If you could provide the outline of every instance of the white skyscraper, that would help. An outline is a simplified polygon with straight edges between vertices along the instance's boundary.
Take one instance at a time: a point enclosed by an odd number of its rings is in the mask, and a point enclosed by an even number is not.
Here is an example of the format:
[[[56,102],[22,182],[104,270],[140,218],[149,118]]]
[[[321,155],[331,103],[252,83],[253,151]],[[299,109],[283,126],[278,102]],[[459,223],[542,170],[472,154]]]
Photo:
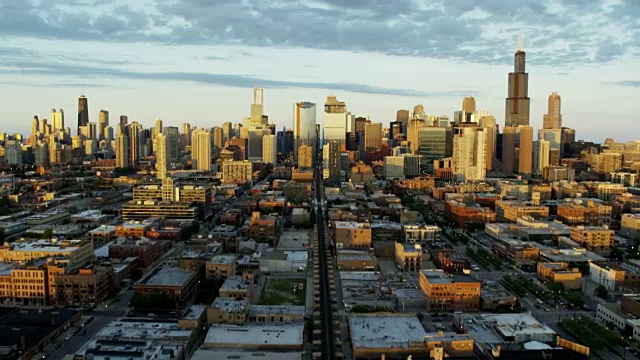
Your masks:
[[[167,147],[167,137],[162,133],[156,134],[156,163],[157,179],[163,179],[167,177],[168,156]]]
[[[262,161],[266,163],[276,164],[277,160],[276,155],[277,155],[276,142],[276,136],[272,134],[268,135],[264,135],[263,138]]]
[[[542,174],[544,168],[550,165],[550,142],[546,140],[541,139],[533,142],[533,172],[536,174]]]
[[[325,105],[324,115],[323,136],[323,142],[336,141],[343,144],[346,140],[346,133],[349,126],[348,123],[351,118],[350,114],[346,110],[346,106],[344,102],[338,101],[335,96],[328,96]]]
[[[193,168],[198,171],[206,172],[211,171],[211,157],[212,139],[211,134],[209,131],[202,129],[197,129],[192,132],[192,140],[191,138]]]
[[[474,126],[462,126],[453,128],[453,153],[452,158],[453,176],[456,181],[477,180],[483,180],[486,176],[486,148],[487,136],[485,128]]]
[[[302,145],[308,145],[315,149],[317,139],[316,138],[316,107],[315,103],[305,102],[294,103],[294,117],[294,155],[296,162],[298,159],[298,148]]]

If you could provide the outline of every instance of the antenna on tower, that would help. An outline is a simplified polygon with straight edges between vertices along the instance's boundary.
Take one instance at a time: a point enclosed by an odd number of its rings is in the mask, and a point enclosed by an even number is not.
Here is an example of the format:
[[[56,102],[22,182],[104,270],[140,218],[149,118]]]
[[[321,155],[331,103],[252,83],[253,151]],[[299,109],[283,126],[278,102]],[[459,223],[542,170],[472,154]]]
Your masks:
[[[521,33],[518,38],[517,51],[522,52],[524,52],[524,37],[522,33]]]

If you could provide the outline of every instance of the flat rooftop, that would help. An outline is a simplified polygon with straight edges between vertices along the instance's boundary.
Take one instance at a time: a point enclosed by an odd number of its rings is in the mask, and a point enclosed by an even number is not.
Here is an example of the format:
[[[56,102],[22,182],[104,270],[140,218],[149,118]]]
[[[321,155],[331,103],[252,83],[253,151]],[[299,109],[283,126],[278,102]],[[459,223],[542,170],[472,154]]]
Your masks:
[[[300,323],[298,324],[275,324],[253,325],[240,326],[234,325],[215,325],[210,328],[206,336],[203,347],[223,347],[232,344],[235,346],[262,346],[266,344],[270,346],[301,346],[303,342],[303,331],[304,325]]]
[[[370,224],[368,223],[361,223],[354,221],[336,221],[334,224],[336,229],[337,228],[356,229],[370,229]]]
[[[142,285],[153,286],[181,287],[186,285],[190,279],[194,276],[193,272],[173,267],[163,267],[158,270],[145,279],[141,283]]]
[[[191,360],[210,360],[214,359],[219,360],[302,360],[303,353],[299,352],[276,352],[254,351],[247,351],[231,349],[198,349],[191,358]]]
[[[10,251],[17,251],[32,252],[36,251],[52,253],[58,252],[61,253],[68,253],[80,248],[82,244],[83,240],[68,240],[61,242],[53,242],[49,239],[39,239],[39,240],[20,242],[13,242],[9,244]]]
[[[239,299],[228,297],[216,297],[211,306],[211,307],[216,309],[222,312],[231,313],[240,313],[245,311],[249,305],[249,301],[245,298]]]
[[[249,311],[252,314],[260,315],[261,314],[289,314],[304,315],[305,311],[305,306],[276,305],[251,305]]]
[[[223,283],[220,289],[221,291],[224,290],[245,290],[249,288],[249,282],[244,280],[241,276],[229,276]]]
[[[350,315],[349,320],[352,340],[356,348],[396,348],[403,349],[414,347],[416,343],[422,344],[427,334],[418,318],[412,315],[403,315],[399,316],[391,315]]]
[[[235,255],[225,254],[223,255],[216,255],[211,258],[210,263],[220,265],[228,265],[232,264],[236,257]]]

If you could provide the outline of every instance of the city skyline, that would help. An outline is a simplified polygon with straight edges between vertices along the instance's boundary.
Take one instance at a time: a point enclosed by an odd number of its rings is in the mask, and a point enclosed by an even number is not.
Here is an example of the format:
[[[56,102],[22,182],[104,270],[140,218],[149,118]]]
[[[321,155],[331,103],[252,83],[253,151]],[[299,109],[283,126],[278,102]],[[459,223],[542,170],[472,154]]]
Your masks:
[[[620,141],[634,139],[628,119],[633,115],[629,109],[639,96],[631,91],[637,80],[625,75],[640,69],[629,19],[635,8],[631,2],[603,2],[599,8],[584,10],[571,1],[556,2],[554,6],[527,4],[519,9],[508,3],[502,8],[485,4],[474,6],[444,4],[425,9],[404,3],[391,13],[399,15],[413,12],[416,35],[427,35],[432,40],[422,43],[390,26],[388,35],[405,41],[384,41],[379,45],[370,45],[366,38],[381,35],[381,25],[376,23],[374,14],[384,14],[384,9],[373,6],[366,11],[355,4],[345,10],[346,15],[367,23],[369,35],[355,36],[352,27],[338,33],[334,43],[306,41],[298,34],[289,33],[291,39],[273,38],[270,45],[265,40],[270,34],[256,35],[248,24],[246,31],[232,30],[233,36],[204,26],[202,37],[186,41],[184,37],[141,34],[155,21],[178,18],[196,25],[203,15],[171,12],[177,9],[152,3],[148,10],[123,5],[115,0],[114,5],[101,5],[98,13],[82,5],[27,5],[25,9],[6,12],[14,15],[2,29],[0,72],[6,75],[0,93],[7,103],[0,114],[3,131],[27,133],[34,114],[46,119],[51,108],[63,108],[71,116],[77,106],[77,98],[82,92],[90,99],[89,120],[96,122],[99,108],[107,110],[114,116],[124,114],[147,127],[158,117],[175,126],[188,121],[200,127],[220,126],[225,121],[237,122],[250,115],[250,90],[256,83],[266,91],[264,111],[279,128],[292,126],[291,104],[302,101],[322,104],[327,95],[334,95],[348,104],[349,110],[357,116],[370,116],[373,121],[387,123],[395,118],[396,111],[423,104],[428,114],[451,116],[465,96],[475,96],[478,110],[486,110],[496,116],[496,124],[504,125],[504,98],[508,95],[504,75],[508,70],[518,34],[523,32],[528,58],[527,71],[534,78],[530,85],[531,111],[530,124],[535,129],[541,128],[549,93],[558,92],[563,98],[563,125],[577,129],[580,138],[597,141],[612,137]],[[93,19],[104,19],[93,23],[91,32],[81,25],[76,32],[65,31],[64,15],[84,11]],[[307,10],[302,18],[311,18],[315,12],[335,14],[336,6],[321,1],[318,6],[297,6],[291,12]],[[235,16],[253,12],[272,19],[275,3],[254,4],[255,9],[240,8]],[[599,17],[606,21],[606,30],[590,33],[579,31],[581,26]],[[534,30],[545,20],[560,19],[567,29]],[[514,19],[533,18],[520,31],[508,24],[504,16],[511,13]],[[54,14],[60,23],[44,23],[33,15],[37,11]],[[435,24],[457,18],[461,29],[443,28],[437,31]],[[494,33],[482,28],[482,22],[496,22],[500,30]],[[414,19],[425,14],[433,15],[420,22]],[[17,20],[32,19],[30,27]],[[103,26],[108,19],[113,20],[111,28]],[[130,26],[118,27],[118,20]],[[158,19],[148,20],[158,11]]]

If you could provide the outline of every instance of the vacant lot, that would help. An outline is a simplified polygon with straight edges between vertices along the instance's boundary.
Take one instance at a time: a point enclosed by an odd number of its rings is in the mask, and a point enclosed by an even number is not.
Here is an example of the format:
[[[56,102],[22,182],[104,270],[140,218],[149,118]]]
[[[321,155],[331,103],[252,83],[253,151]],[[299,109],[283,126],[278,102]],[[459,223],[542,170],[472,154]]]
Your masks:
[[[304,306],[306,303],[306,279],[301,278],[293,279],[283,279],[269,278],[265,286],[260,302],[263,305],[299,305]],[[294,292],[292,288],[292,284],[302,284],[302,288]]]

